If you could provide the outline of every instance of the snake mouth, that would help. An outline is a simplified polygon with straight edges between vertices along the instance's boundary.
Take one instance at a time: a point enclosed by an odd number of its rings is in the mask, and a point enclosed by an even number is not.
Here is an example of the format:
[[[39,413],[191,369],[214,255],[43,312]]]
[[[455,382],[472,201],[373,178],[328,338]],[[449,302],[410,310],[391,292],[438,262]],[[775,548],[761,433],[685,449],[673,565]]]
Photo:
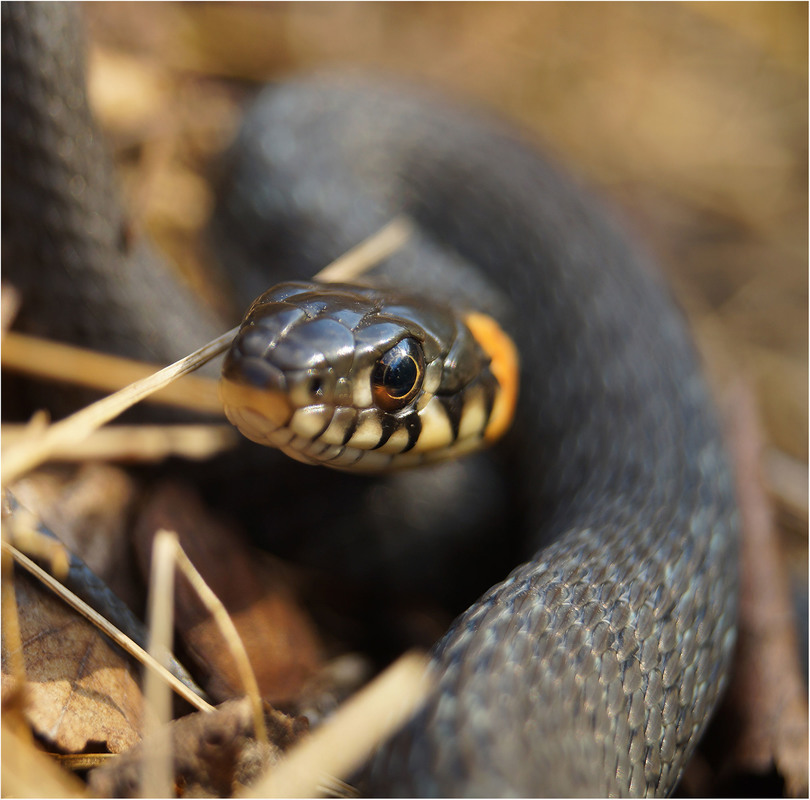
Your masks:
[[[293,410],[285,394],[281,392],[265,389],[260,389],[228,379],[221,379],[219,386],[220,398],[226,410],[238,408],[251,410],[265,419],[269,428],[276,429],[286,426],[292,416]]]
[[[294,410],[289,400],[282,376],[266,363],[253,363],[253,369],[248,368],[254,360],[246,362],[227,361],[219,383],[219,394],[229,421],[237,427],[244,436],[260,444],[268,444],[278,447],[282,436],[292,417]]]
[[[360,452],[355,453],[342,446],[328,445],[319,440],[335,414],[334,409],[324,404],[299,407],[290,398],[284,376],[268,362],[251,363],[255,360],[228,359],[219,383],[219,393],[227,418],[245,437],[258,444],[279,449],[295,460],[310,464],[321,463],[325,458],[343,456],[343,461],[351,465],[359,458]]]

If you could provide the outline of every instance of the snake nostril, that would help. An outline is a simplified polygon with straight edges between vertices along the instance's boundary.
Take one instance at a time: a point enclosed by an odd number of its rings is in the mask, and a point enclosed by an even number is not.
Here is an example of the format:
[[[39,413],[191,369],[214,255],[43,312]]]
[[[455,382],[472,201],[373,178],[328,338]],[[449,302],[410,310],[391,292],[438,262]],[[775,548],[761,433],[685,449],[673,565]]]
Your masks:
[[[314,398],[322,398],[324,393],[323,388],[323,380],[318,376],[313,376],[309,379],[308,388],[310,395]]]

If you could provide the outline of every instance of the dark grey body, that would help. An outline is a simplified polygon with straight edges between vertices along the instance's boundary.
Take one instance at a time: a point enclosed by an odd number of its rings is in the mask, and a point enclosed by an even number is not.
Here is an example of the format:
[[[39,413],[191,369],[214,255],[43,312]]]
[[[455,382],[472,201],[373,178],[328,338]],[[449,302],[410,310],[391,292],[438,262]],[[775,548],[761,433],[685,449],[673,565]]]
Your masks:
[[[370,794],[441,795],[664,795],[671,791],[725,683],[733,643],[736,596],[736,520],[732,481],[714,414],[684,322],[660,282],[588,196],[500,125],[447,107],[445,102],[369,81],[327,78],[288,84],[261,96],[229,158],[217,221],[222,247],[246,294],[258,294],[277,280],[305,278],[404,209],[419,225],[417,241],[374,272],[382,280],[492,313],[514,337],[522,356],[521,391],[515,424],[498,456],[513,469],[517,538],[527,560],[458,619],[433,652],[438,685],[426,708],[377,755],[362,777]],[[6,24],[4,28],[3,156],[8,134]],[[4,237],[7,233],[9,184],[4,157]]]
[[[214,337],[222,325],[193,299],[142,238],[132,243],[106,148],[92,123],[84,88],[84,42],[74,9],[68,4],[3,3],[2,56],[3,135],[2,140],[3,183],[2,220],[4,275],[23,291],[24,298],[17,325],[26,331],[80,344],[96,342],[107,351],[153,361],[184,355]],[[133,314],[132,307],[154,307],[155,314]]]

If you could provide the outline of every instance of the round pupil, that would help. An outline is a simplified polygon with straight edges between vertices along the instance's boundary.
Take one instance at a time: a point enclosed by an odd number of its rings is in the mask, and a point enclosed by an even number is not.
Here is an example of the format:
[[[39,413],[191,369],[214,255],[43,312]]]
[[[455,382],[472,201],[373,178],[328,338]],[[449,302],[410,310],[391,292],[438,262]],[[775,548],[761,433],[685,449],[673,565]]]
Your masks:
[[[400,344],[392,352],[392,356],[385,365],[383,376],[383,384],[392,396],[398,398],[404,397],[412,388],[418,375],[418,367],[414,359],[411,355],[400,350]]]
[[[377,363],[372,374],[372,388],[376,402],[385,410],[393,411],[406,404],[418,392],[424,369],[424,358],[419,344],[412,339],[407,338],[402,340],[383,355]]]

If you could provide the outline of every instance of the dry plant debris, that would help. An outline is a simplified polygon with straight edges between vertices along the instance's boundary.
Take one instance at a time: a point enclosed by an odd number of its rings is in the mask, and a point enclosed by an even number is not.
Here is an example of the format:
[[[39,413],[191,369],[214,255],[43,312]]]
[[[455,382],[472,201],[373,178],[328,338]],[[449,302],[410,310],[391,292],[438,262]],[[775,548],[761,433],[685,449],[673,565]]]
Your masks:
[[[433,683],[426,656],[417,652],[407,652],[361,690],[342,705],[338,712],[297,745],[275,769],[267,771],[256,783],[244,792],[243,797],[309,797],[323,794],[323,788],[334,785],[336,777],[348,777],[364,763],[375,749],[403,725],[424,702]]]
[[[204,425],[183,424],[179,425],[157,425],[119,426],[103,428],[90,434],[83,442],[60,449],[52,450],[50,460],[75,462],[90,461],[151,462],[163,461],[171,456],[178,456],[185,459],[204,460],[234,446],[238,440],[238,433],[230,425]],[[2,437],[7,444],[17,443],[27,437],[30,431],[28,425],[3,424]]]
[[[198,368],[227,349],[237,329],[233,329],[218,337],[188,356],[117,391],[36,433],[27,439],[5,448],[3,452],[4,466],[2,478],[5,485],[49,459],[53,451],[80,443],[100,427],[114,419],[129,408],[185,375]]]
[[[123,752],[139,741],[143,717],[142,697],[136,673],[131,664],[119,651],[110,646],[97,630],[26,575],[15,576],[16,599],[19,612],[26,680],[25,693],[25,716],[37,734],[63,752],[76,753],[92,748],[113,753]],[[16,688],[14,680],[8,669],[9,656],[3,638],[2,681],[3,699]]]
[[[158,370],[158,366],[90,350],[11,331],[3,335],[3,367],[56,381],[63,381],[105,391],[114,391],[150,376]],[[222,415],[222,406],[218,398],[216,381],[195,375],[185,375],[180,379],[166,385],[144,400]]]
[[[10,285],[3,284],[0,287],[0,332],[5,336],[12,324],[19,308],[20,300],[19,292]]]
[[[270,743],[258,745],[253,738],[253,719],[249,701],[244,698],[225,702],[212,713],[195,712],[170,724],[170,731],[174,760],[175,789],[178,796],[207,797],[229,797],[239,785],[249,783],[270,766],[277,762],[282,752],[307,731],[306,719],[292,718],[268,709],[266,719],[270,733]],[[145,751],[140,745],[125,755],[93,771],[90,777],[90,787],[96,795],[111,797],[136,797]]]
[[[102,464],[87,464],[77,468],[51,468],[39,470],[24,477],[13,486],[14,495],[21,504],[35,513],[69,550],[77,555],[131,608],[136,609],[140,605],[142,592],[136,584],[136,572],[127,566],[131,563],[128,524],[138,498],[138,489],[134,480],[122,469]]]
[[[92,737],[93,726],[81,745],[81,714],[92,716],[92,709],[60,694],[63,683],[85,689],[83,668],[91,657],[94,641],[105,653],[111,650],[93,628],[80,623],[86,632],[77,647],[85,646],[79,657],[79,676],[73,675],[70,660],[50,658],[61,649],[61,642],[72,643],[68,625],[52,626],[51,636],[39,643],[36,631],[42,615],[60,612],[70,617],[70,611],[54,604],[53,598],[40,604],[37,593],[23,595],[18,588],[16,610],[21,620],[22,653],[28,687],[31,675],[47,674],[47,678],[36,682],[48,685],[49,692],[35,694],[35,701],[25,704],[25,712],[33,728],[67,753],[79,752],[87,746],[97,747],[99,742],[111,753],[122,752],[142,735],[140,724],[131,726],[131,739],[123,742],[109,733],[110,740]],[[78,446],[100,427],[131,405],[176,380],[220,352],[234,334],[230,331],[193,354],[156,373],[141,377],[134,383],[53,425],[30,425],[16,443],[6,446],[3,480],[8,483],[55,454]],[[251,598],[262,614],[238,615],[242,627],[248,636],[257,660],[264,665],[270,664],[271,679],[265,681],[268,695],[293,700],[320,665],[320,647],[314,634],[314,628],[302,612],[295,610],[284,590],[270,597],[263,590],[264,580],[257,578]],[[329,266],[324,272],[335,279],[359,273],[402,245],[410,234],[410,225],[404,220],[395,220]],[[197,642],[214,663],[213,675],[217,680],[230,669],[231,685],[226,688],[225,695],[242,694],[233,689],[233,665],[211,641],[214,626],[209,623],[207,631]],[[120,503],[104,510],[114,524],[123,525],[128,516],[121,507],[129,504],[128,479],[121,472],[120,477],[125,489]],[[4,689],[15,698],[19,696],[19,686],[4,650]],[[33,505],[47,504],[35,482],[29,498]],[[47,711],[60,707],[55,700],[64,700],[64,710],[54,721]],[[250,570],[251,559],[243,552],[243,570]],[[268,644],[271,655],[275,654],[282,667],[267,658]],[[246,601],[244,593],[238,593],[240,608]],[[54,378],[64,377],[57,368]],[[102,481],[110,475],[102,469]],[[97,715],[104,731],[103,715]],[[49,374],[46,365],[39,374]],[[92,482],[80,480],[79,487]],[[273,625],[267,626],[268,619],[275,620]],[[136,695],[142,705],[139,688]]]
[[[322,648],[313,623],[297,602],[283,573],[268,560],[259,560],[236,531],[211,518],[193,492],[180,486],[167,484],[159,488],[144,510],[135,533],[135,545],[143,571],[147,573],[153,535],[162,528],[175,531],[186,554],[227,609],[246,648],[263,697],[275,704],[288,704],[298,698],[306,683],[322,665]],[[185,579],[180,576],[177,587],[177,627],[189,653],[209,677],[204,688],[218,701],[244,694],[234,661],[215,623]]]
[[[795,620],[788,588],[787,575],[773,522],[773,515],[764,491],[759,463],[762,446],[752,393],[743,388],[737,390],[734,405],[735,443],[743,533],[741,558],[742,572],[739,638],[735,663],[735,677],[725,706],[733,708],[736,721],[729,757],[729,768],[744,773],[765,773],[773,767],[784,778],[787,795],[794,797],[806,796],[808,791],[808,712],[807,685],[799,667]]]
[[[2,755],[3,797],[82,797],[87,795],[86,787],[75,777],[60,767],[48,756],[35,747],[29,729],[19,724],[21,713],[18,708],[9,709],[4,703],[2,722],[2,742],[0,748]]]

